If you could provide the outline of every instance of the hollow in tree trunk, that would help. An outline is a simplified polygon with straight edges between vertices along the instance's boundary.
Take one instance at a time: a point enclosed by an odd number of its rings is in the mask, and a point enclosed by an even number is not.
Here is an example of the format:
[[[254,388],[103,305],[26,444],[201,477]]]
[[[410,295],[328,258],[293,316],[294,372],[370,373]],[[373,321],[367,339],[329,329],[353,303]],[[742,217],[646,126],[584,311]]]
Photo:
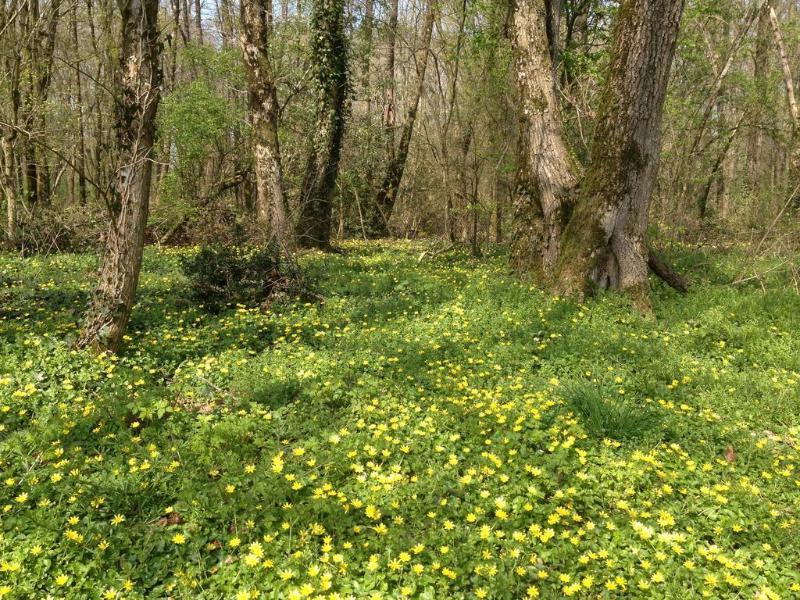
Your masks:
[[[115,79],[116,90],[114,180],[106,200],[109,220],[99,272],[99,282],[94,291],[79,342],[80,346],[112,351],[118,350],[127,326],[135,297],[141,266],[150,192],[152,168],[151,158],[155,131],[155,119],[162,75],[159,60],[161,47],[158,37],[157,19],[159,5],[157,0],[121,0],[118,5],[121,13],[120,48],[119,63]]]

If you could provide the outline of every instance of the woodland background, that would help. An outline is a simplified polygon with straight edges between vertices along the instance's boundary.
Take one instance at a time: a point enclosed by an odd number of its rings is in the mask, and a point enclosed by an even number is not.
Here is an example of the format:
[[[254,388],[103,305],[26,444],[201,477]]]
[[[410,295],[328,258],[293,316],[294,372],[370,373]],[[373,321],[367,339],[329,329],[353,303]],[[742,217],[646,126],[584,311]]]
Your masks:
[[[425,35],[426,2],[346,1],[343,26],[349,79],[342,153],[333,202],[333,237],[371,237],[381,232],[374,200],[383,173],[398,144],[419,88],[422,92],[398,202],[388,224],[392,234],[404,237],[440,236],[471,243],[476,251],[485,242],[504,242],[509,238],[516,163],[517,105],[508,35],[509,3],[486,0],[438,1],[429,43]],[[787,0],[760,2],[691,0],[685,9],[664,115],[661,167],[650,219],[672,238],[758,240],[775,219],[793,223],[791,157],[797,146],[798,112],[792,89],[800,56],[800,4]],[[32,253],[96,247],[104,230],[102,190],[108,188],[113,172],[114,72],[119,53],[119,24],[114,3],[106,0],[5,0],[0,7],[0,119],[5,240]],[[228,0],[175,0],[158,8],[163,88],[157,119],[157,137],[147,238],[151,243],[172,244],[245,237],[256,207],[246,80],[241,56],[239,7]],[[312,2],[284,2],[272,4],[270,49],[279,105],[279,134],[287,199],[292,213],[297,214],[309,138],[315,130],[314,58],[310,46]],[[592,0],[554,2],[558,23],[554,52],[559,99],[570,149],[579,162],[587,160],[616,3]]]

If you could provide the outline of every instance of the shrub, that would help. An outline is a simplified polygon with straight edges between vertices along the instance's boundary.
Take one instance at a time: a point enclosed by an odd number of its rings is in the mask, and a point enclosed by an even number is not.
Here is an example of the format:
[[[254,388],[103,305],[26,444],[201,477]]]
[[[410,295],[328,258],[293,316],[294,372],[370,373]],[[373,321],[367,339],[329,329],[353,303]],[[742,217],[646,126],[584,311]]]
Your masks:
[[[292,271],[282,266],[280,255],[274,248],[246,249],[240,247],[219,245],[217,246],[203,246],[197,254],[182,261],[182,269],[185,276],[189,279],[192,298],[211,312],[217,312],[228,305],[237,304],[248,306],[262,305],[276,294],[290,289],[298,276]]]

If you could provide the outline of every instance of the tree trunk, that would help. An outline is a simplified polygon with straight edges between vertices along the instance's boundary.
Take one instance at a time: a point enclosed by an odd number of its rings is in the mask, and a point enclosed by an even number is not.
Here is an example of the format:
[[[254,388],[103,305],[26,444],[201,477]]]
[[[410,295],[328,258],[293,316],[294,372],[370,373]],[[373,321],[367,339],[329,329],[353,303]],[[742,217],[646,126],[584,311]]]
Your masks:
[[[87,202],[87,186],[85,168],[85,133],[80,54],[78,31],[77,4],[72,6],[72,39],[76,60],[75,74],[76,96],[76,102],[78,109],[78,145],[74,162],[78,181],[79,199],[80,204],[84,206]]]
[[[20,82],[21,74],[21,53],[13,51],[17,45],[17,27],[7,21],[8,16],[17,12],[17,0],[12,0],[9,4],[1,3],[0,8],[0,22],[7,23],[7,30],[0,42],[0,50],[2,50],[8,96],[3,98],[4,104],[10,114],[6,115],[11,122],[0,130],[0,183],[6,202],[6,243],[12,248],[16,245],[17,239],[18,179],[17,158],[15,154],[15,146],[18,134],[17,130],[21,100]]]
[[[588,172],[582,184],[577,204],[564,233],[554,288],[556,292],[582,295],[592,289],[613,289],[627,292],[639,308],[646,310],[651,306],[648,279],[648,252],[645,238],[650,200],[657,176],[661,138],[660,129],[663,106],[684,4],[683,0],[629,0],[621,5],[615,29],[610,68],[603,93]]]
[[[315,66],[315,82],[318,99],[317,106],[316,124],[308,153],[304,178],[302,186],[301,211],[298,227],[298,241],[302,246],[324,249],[330,249],[332,202],[338,170],[344,131],[347,96],[347,47],[344,29],[344,0],[319,0],[313,4],[312,21],[312,59]]]
[[[374,5],[374,0],[365,0],[365,12],[361,30],[363,47],[361,69],[362,73],[361,82],[363,95],[366,102],[368,115],[371,111],[371,90],[370,61],[372,53],[373,37]]]
[[[17,240],[17,208],[16,183],[14,174],[15,158],[13,152],[14,133],[9,134],[4,134],[0,140],[0,150],[2,150],[2,169],[0,183],[3,190],[6,202],[6,242],[9,248],[15,248]]]
[[[764,135],[764,113],[769,101],[769,87],[767,81],[769,70],[770,30],[769,13],[770,2],[767,2],[759,15],[757,30],[754,61],[754,81],[757,98],[753,111],[753,122],[749,133],[747,150],[748,154],[748,177],[750,189],[757,196],[761,190],[765,172],[763,161]]]
[[[769,17],[782,68],[786,90],[786,96],[793,127],[796,130],[800,124],[800,110],[796,99],[792,71],[788,56],[786,51],[780,26],[774,7],[770,6],[768,8]]]
[[[383,127],[386,140],[386,161],[389,165],[394,159],[395,151],[395,134],[396,120],[395,105],[396,85],[395,74],[397,29],[398,19],[398,0],[390,0],[388,24],[387,57],[386,72],[387,84],[385,95],[385,103],[383,115]]]
[[[195,12],[195,28],[196,28],[198,44],[203,45],[202,13],[201,0],[195,0],[194,4]]]
[[[109,221],[99,273],[99,282],[94,292],[79,342],[80,346],[112,351],[118,350],[127,326],[135,297],[141,265],[149,202],[152,168],[151,158],[155,131],[155,119],[162,76],[159,59],[161,47],[158,37],[158,0],[120,0],[119,5],[122,19],[119,64],[115,79],[116,100],[115,123],[116,136],[114,182],[107,200]]]
[[[375,234],[381,237],[388,235],[388,223],[395,205],[406,163],[420,101],[425,85],[425,75],[431,43],[432,33],[435,16],[434,0],[429,0],[422,33],[422,40],[420,54],[416,61],[417,85],[410,103],[403,126],[398,146],[387,166],[385,174],[375,200],[379,218],[375,224]]]
[[[270,34],[267,2],[263,0],[242,0],[240,5],[242,34],[241,43],[248,83],[250,119],[253,132],[253,152],[257,191],[256,212],[260,227],[268,240],[274,242],[285,252],[291,253],[295,245],[295,237],[288,210],[284,189],[278,129],[279,104],[269,52]]]
[[[797,144],[800,133],[800,109],[796,100],[794,83],[792,71],[778,19],[773,6],[768,7],[770,21],[782,68],[787,101],[791,120],[791,131],[788,149],[788,162],[789,186],[793,186],[800,171],[800,149]]]
[[[515,72],[520,104],[519,114],[518,167],[516,177],[513,212],[514,228],[511,252],[513,266],[520,272],[547,279],[551,276],[559,255],[563,228],[569,215],[573,193],[577,183],[574,166],[564,141],[564,133],[555,92],[551,55],[548,46],[546,28],[546,8],[543,0],[518,0],[514,8],[512,26],[512,45]]]

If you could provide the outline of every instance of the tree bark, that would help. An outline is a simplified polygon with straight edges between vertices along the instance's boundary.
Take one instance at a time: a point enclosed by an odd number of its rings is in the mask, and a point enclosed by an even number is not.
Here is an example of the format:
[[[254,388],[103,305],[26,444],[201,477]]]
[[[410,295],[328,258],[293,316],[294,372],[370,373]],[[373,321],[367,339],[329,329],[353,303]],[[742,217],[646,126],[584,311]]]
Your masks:
[[[363,45],[361,71],[361,80],[362,92],[366,102],[368,115],[371,111],[371,93],[370,61],[372,53],[373,39],[374,0],[365,0],[365,8],[364,19],[361,28],[362,41]]]
[[[289,215],[284,188],[278,129],[279,106],[269,50],[270,37],[269,18],[267,13],[268,3],[263,0],[242,0],[240,5],[242,34],[241,43],[248,84],[249,106],[249,116],[252,128],[254,168],[257,186],[256,215],[266,239],[277,244],[284,252],[291,253],[295,245],[295,235]]]
[[[388,23],[386,78],[385,104],[383,114],[383,125],[386,147],[386,161],[388,165],[394,160],[395,150],[395,134],[396,120],[395,107],[396,85],[395,73],[398,14],[398,0],[390,0]]]
[[[754,81],[757,98],[753,111],[753,122],[748,135],[748,177],[750,189],[757,196],[761,189],[765,173],[763,162],[764,134],[764,109],[768,102],[768,85],[767,81],[769,69],[770,34],[769,9],[770,2],[768,1],[760,13],[757,29],[754,60]]]
[[[800,110],[796,98],[792,72],[791,67],[785,47],[779,21],[773,6],[768,6],[769,17],[776,45],[778,50],[783,72],[787,101],[792,122],[793,129],[796,130],[800,124]]]
[[[797,144],[800,133],[800,109],[796,100],[794,83],[792,71],[780,26],[774,7],[770,5],[768,9],[770,21],[782,68],[791,125],[791,131],[788,150],[788,161],[789,185],[792,186],[800,170],[800,149]]]
[[[10,121],[9,125],[2,128],[0,138],[0,182],[6,202],[6,243],[13,248],[17,241],[17,210],[18,206],[17,159],[15,152],[17,137],[17,130],[21,100],[20,84],[21,66],[20,53],[14,51],[17,44],[17,25],[6,20],[17,11],[17,0],[12,0],[7,6],[4,2],[0,7],[0,22],[7,23],[5,34],[0,41],[3,57],[3,64],[8,83],[6,88],[8,96],[3,98],[2,117]],[[7,109],[9,114],[4,113]]]
[[[420,55],[416,60],[417,84],[404,121],[399,143],[396,150],[391,153],[392,157],[389,161],[380,187],[376,196],[375,203],[379,217],[374,224],[375,234],[380,237],[388,236],[388,223],[395,205],[407,160],[414,127],[421,97],[424,91],[426,70],[431,43],[432,33],[435,16],[434,0],[430,0],[428,4],[423,27]]]
[[[17,206],[18,202],[16,192],[16,183],[14,175],[15,158],[13,151],[13,145],[14,139],[13,135],[4,134],[0,140],[0,150],[2,150],[2,167],[0,185],[3,190],[6,202],[6,243],[9,248],[15,248],[17,241]]]
[[[514,7],[512,26],[512,44],[515,74],[519,97],[518,170],[516,176],[513,212],[512,264],[518,271],[546,279],[551,277],[559,255],[563,228],[568,218],[573,200],[573,193],[578,181],[573,163],[564,140],[563,128],[555,92],[551,55],[548,45],[546,27],[547,11],[543,0],[518,0]]]
[[[308,153],[302,191],[299,222],[297,230],[299,243],[303,246],[330,250],[332,202],[338,172],[344,128],[348,86],[347,75],[347,47],[344,29],[344,0],[320,0],[314,3],[312,11],[312,59],[315,66],[315,81],[317,96],[316,124]]]
[[[121,19],[119,64],[115,75],[116,105],[114,128],[116,138],[114,180],[107,202],[109,221],[99,273],[99,282],[94,291],[79,343],[83,347],[89,346],[99,350],[117,351],[125,333],[135,298],[141,266],[149,202],[152,168],[152,153],[155,130],[155,117],[160,95],[159,89],[161,84],[160,55],[161,47],[158,37],[158,0],[119,0]]]
[[[622,4],[615,29],[609,74],[604,88],[589,168],[582,184],[577,204],[564,234],[554,287],[555,292],[582,295],[595,289],[613,289],[626,292],[640,309],[649,310],[648,255],[645,237],[650,199],[657,176],[661,137],[660,130],[663,106],[684,4],[683,0],[629,0]]]
[[[195,28],[196,28],[198,44],[202,46],[203,44],[202,12],[201,0],[194,0],[195,16]]]
[[[78,182],[79,198],[79,203],[84,206],[87,202],[87,187],[85,167],[85,131],[82,86],[80,52],[78,32],[77,3],[72,6],[72,39],[76,60],[75,75],[76,97],[76,102],[78,109],[78,146],[76,151],[75,164]]]

